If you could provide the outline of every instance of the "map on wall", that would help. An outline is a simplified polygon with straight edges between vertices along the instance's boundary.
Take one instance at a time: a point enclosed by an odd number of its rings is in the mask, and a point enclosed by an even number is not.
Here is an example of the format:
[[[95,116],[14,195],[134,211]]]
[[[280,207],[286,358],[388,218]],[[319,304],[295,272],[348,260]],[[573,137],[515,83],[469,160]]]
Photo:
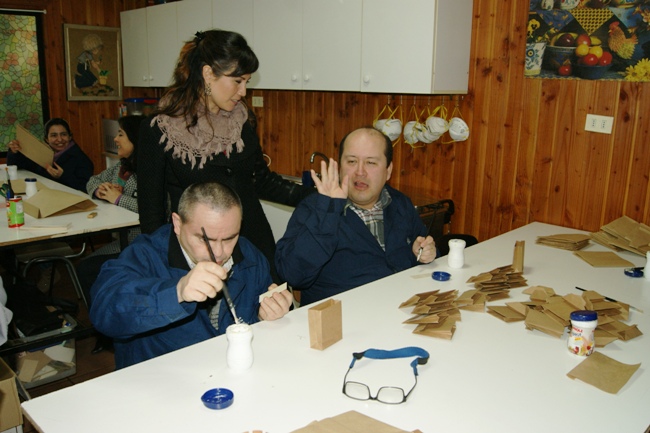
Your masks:
[[[548,78],[572,78],[641,81],[650,81],[650,0],[530,0],[530,6],[527,33],[527,65],[536,56],[541,59],[541,71],[525,74]],[[534,44],[543,45],[543,53],[533,51]]]
[[[6,152],[8,142],[14,139],[16,135],[14,126],[17,121],[38,137],[43,137],[43,100],[37,34],[37,17],[33,15],[24,15],[4,13],[0,13],[0,53],[4,53],[0,57],[0,152]]]

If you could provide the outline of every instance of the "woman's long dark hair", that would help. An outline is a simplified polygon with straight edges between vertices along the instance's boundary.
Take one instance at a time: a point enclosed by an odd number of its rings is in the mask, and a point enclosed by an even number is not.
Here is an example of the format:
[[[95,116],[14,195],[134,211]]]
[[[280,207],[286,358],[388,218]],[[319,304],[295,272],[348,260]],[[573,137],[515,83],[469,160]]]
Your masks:
[[[155,114],[164,114],[174,117],[188,117],[190,121],[188,128],[197,124],[199,103],[207,106],[205,91],[205,84],[202,71],[205,65],[209,65],[216,77],[227,76],[235,77],[254,73],[259,68],[259,61],[243,36],[234,32],[218,30],[210,30],[203,32],[198,32],[193,40],[186,42],[181,50],[173,76],[173,82],[164,95]]]
[[[121,129],[126,133],[127,137],[133,146],[133,151],[129,157],[120,159],[121,163],[125,170],[132,173],[136,173],[137,165],[137,159],[136,159],[140,125],[141,123],[146,117],[142,115],[128,115],[118,119],[118,123]]]

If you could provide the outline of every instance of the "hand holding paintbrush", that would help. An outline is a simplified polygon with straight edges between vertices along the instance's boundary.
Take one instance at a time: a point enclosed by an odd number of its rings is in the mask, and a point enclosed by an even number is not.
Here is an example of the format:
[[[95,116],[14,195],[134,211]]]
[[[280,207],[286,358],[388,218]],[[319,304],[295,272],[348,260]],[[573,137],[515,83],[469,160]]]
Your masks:
[[[232,315],[234,319],[236,324],[240,324],[240,320],[237,315],[235,309],[234,304],[231,298],[226,281],[223,281],[222,291],[224,295],[224,298]],[[209,242],[209,239],[204,228],[202,226],[202,236],[208,250],[211,259],[214,263],[218,263],[217,262]]]

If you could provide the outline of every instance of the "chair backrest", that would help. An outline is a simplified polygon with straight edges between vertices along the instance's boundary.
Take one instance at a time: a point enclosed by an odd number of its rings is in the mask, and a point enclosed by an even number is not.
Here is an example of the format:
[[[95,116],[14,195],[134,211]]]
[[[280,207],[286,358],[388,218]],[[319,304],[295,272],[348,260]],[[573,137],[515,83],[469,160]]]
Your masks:
[[[423,222],[428,229],[427,234],[433,237],[437,243],[442,237],[442,236],[451,232],[451,218],[455,211],[453,200],[449,199],[445,199],[434,203],[418,206],[416,207]]]

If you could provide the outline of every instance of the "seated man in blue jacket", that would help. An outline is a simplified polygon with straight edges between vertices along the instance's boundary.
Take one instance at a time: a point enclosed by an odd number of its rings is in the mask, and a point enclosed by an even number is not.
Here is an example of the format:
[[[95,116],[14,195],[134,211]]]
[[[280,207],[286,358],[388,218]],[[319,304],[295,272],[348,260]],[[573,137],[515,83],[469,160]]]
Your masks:
[[[418,263],[429,263],[435,259],[437,252],[433,238],[426,235],[426,229],[410,199],[386,184],[392,172],[392,144],[389,138],[373,128],[366,127],[350,132],[342,141],[339,148],[340,174],[337,162],[330,158],[329,167],[321,161],[321,180],[312,169],[312,177],[319,193],[304,198],[293,213],[283,238],[278,241],[275,260],[279,275],[293,287],[301,289],[301,305],[312,303],[414,266]]]
[[[269,263],[263,254],[246,239],[239,236],[242,217],[242,207],[238,195],[228,187],[215,182],[190,185],[180,197],[178,212],[172,214],[172,224],[165,225],[150,235],[141,235],[115,259],[106,262],[91,290],[91,321],[99,332],[114,339],[116,369],[122,368],[205,340],[225,333],[226,328],[235,322],[226,301],[221,298],[225,279],[237,314],[242,321],[250,324],[262,320],[273,320],[283,317],[291,307],[292,295],[286,290],[272,295],[259,303],[259,296],[276,286],[271,279]],[[212,248],[216,263],[212,261],[203,236],[203,228]]]

